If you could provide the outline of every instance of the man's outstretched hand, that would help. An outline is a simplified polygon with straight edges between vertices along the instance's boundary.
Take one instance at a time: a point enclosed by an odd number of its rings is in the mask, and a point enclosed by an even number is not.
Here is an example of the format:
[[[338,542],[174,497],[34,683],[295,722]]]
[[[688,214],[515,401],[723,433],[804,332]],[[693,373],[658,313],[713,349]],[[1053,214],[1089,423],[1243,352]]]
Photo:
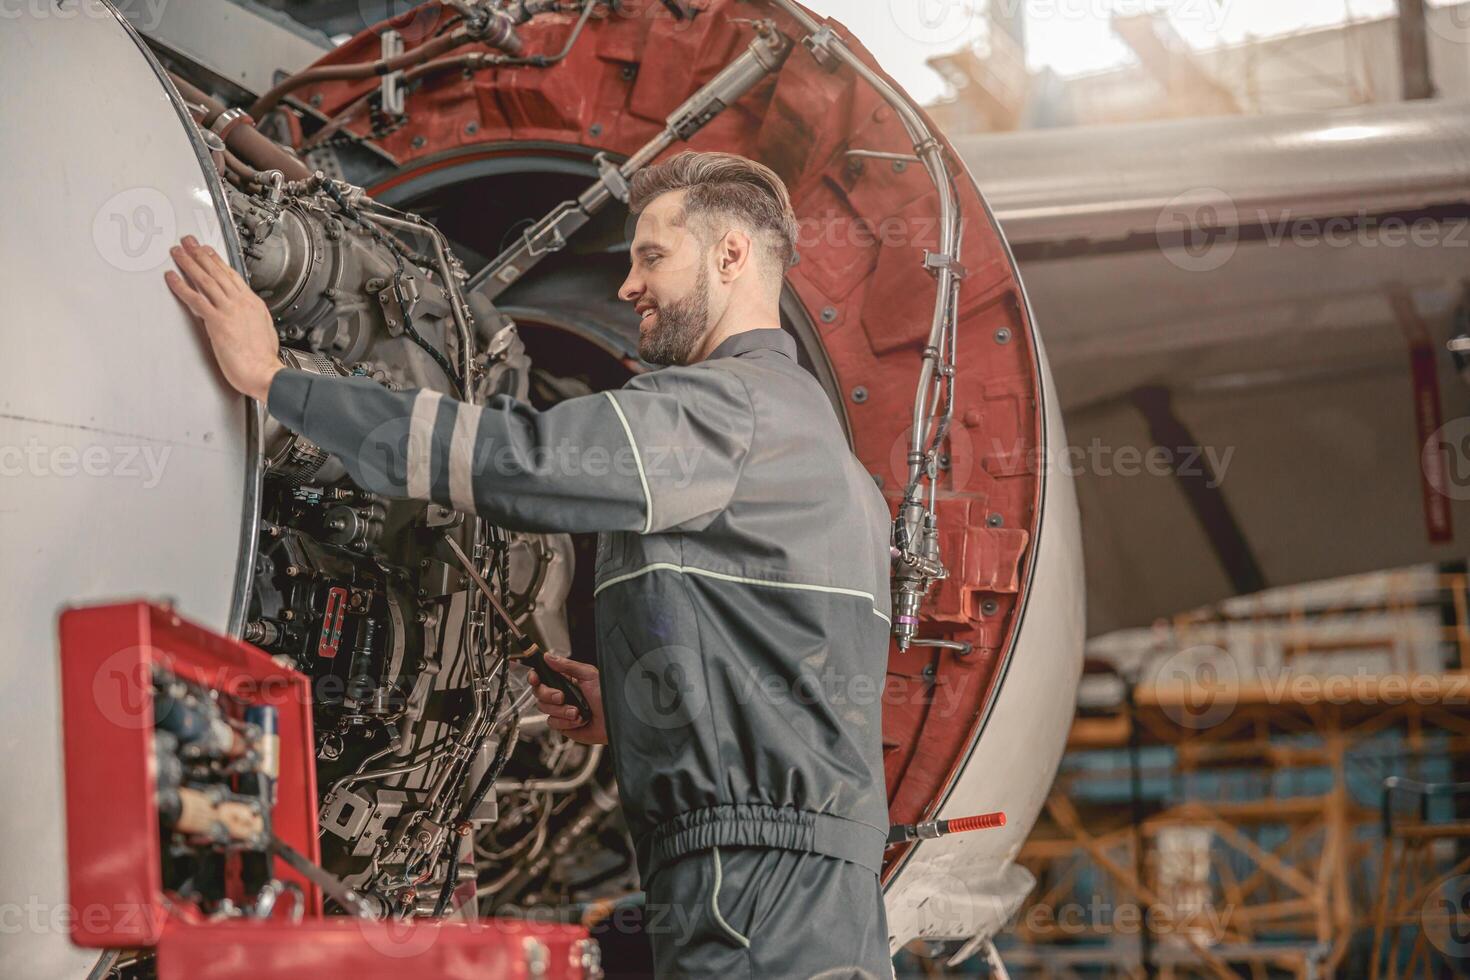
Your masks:
[[[171,270],[165,272],[165,280],[174,294],[203,324],[225,378],[238,391],[262,403],[266,401],[271,381],[282,366],[278,358],[279,342],[268,308],[238,273],[209,246],[202,245],[192,236],[186,236],[179,245],[171,248],[171,254],[182,275]]]
[[[579,721],[576,707],[566,704],[564,695],[554,688],[543,684],[534,670],[528,675],[537,701],[538,708],[548,716],[548,726],[583,744],[606,744],[608,740],[605,726],[599,670],[595,667],[547,653],[546,659],[550,667],[578,685],[591,710],[591,718],[586,721]]]

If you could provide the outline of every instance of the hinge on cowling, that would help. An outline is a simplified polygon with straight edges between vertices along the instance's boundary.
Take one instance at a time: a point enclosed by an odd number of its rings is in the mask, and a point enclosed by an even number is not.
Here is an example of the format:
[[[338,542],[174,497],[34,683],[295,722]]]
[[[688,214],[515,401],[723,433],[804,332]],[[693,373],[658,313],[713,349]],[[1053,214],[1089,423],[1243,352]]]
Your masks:
[[[965,279],[968,273],[967,268],[954,257],[948,254],[933,252],[925,250],[923,264],[924,268],[932,275],[937,276],[941,269],[949,268],[956,279]]]

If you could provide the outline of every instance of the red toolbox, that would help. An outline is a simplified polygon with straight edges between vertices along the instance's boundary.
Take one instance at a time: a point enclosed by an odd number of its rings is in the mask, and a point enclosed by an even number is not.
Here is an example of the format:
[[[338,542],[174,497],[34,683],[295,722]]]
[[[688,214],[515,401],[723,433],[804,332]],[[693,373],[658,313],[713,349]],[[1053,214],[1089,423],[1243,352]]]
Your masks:
[[[278,839],[314,863],[319,860],[310,679],[248,644],[210,632],[161,607],[140,602],[69,609],[59,617],[69,876],[72,942],[90,948],[156,948],[159,980],[349,976],[355,978],[581,977],[599,975],[596,946],[581,926],[493,918],[459,923],[420,919],[383,921],[323,915],[320,890],[275,857],[269,873],[302,889],[301,909],[285,901],[266,918],[211,915],[165,889],[162,875],[155,735],[155,671],[207,692],[223,712],[273,707],[276,727],[274,800],[267,824]]]

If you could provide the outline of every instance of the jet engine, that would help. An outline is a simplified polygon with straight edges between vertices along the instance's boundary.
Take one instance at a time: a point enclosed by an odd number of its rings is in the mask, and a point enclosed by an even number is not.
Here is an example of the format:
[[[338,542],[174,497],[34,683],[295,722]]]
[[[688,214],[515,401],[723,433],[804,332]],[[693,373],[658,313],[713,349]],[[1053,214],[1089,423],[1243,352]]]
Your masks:
[[[35,807],[0,814],[6,894],[63,897],[55,691],[42,680],[61,606],[122,595],[165,597],[188,618],[235,634],[311,678],[322,864],[380,917],[524,913],[531,906],[587,907],[635,893],[639,885],[608,759],[547,729],[513,657],[517,632],[570,657],[591,652],[591,538],[513,532],[438,506],[382,497],[354,484],[337,459],[227,391],[189,318],[162,284],[168,246],[187,233],[215,246],[269,305],[290,367],[479,401],[505,393],[538,405],[619,385],[638,371],[636,317],[614,298],[627,261],[626,180],[667,150],[726,149],[766,161],[789,183],[803,231],[783,302],[783,322],[894,511],[894,644],[883,697],[890,805],[895,824],[1005,810],[1005,829],[894,846],[885,877],[895,947],[915,936],[967,940],[994,932],[1031,884],[1013,860],[1059,762],[1080,661],[1082,610],[1077,518],[1070,484],[1041,465],[1063,438],[1044,358],[1008,248],[957,155],[855,41],[790,0],[638,4],[605,0],[457,0],[419,5],[302,64],[259,70],[270,45],[240,51],[219,31],[183,40],[174,21],[140,32],[106,0],[84,0],[70,17],[31,15],[4,37],[0,71],[9,103],[6,260],[19,275],[1,384],[3,444],[34,449],[0,512],[8,602],[0,626],[31,660],[23,685],[11,655],[1,715],[11,745],[5,776]],[[52,934],[6,948],[2,973],[60,976],[87,964]],[[167,460],[148,487],[121,471],[127,450]],[[240,9],[242,39],[280,30]],[[99,460],[96,478],[64,475],[70,458]],[[204,886],[184,876],[167,884],[182,896]],[[252,908],[204,903],[220,914],[252,915]]]

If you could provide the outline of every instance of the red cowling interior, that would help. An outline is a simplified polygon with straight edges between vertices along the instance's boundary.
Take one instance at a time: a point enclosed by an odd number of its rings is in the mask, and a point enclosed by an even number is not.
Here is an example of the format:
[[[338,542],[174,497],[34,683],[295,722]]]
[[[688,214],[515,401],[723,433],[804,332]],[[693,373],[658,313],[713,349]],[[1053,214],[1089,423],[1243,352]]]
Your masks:
[[[957,354],[959,374],[949,468],[943,475],[939,502],[943,555],[951,575],[930,597],[921,634],[971,640],[975,650],[967,656],[920,646],[891,654],[885,696],[884,743],[892,820],[907,823],[927,816],[964,759],[1013,638],[1026,558],[1039,521],[1039,370],[1021,286],[1002,236],[952,148],[949,156],[964,220]],[[845,68],[830,73],[798,46],[782,70],[714,120],[684,148],[738,152],[768,164],[787,181],[802,229],[800,258],[788,279],[813,318],[844,392],[857,454],[895,506],[906,477],[905,457],[922,346],[927,340],[935,298],[935,282],[922,265],[924,250],[938,250],[937,197],[923,166],[868,159],[856,167],[845,151],[856,148],[908,154],[913,146],[889,105]],[[369,189],[375,193],[434,169],[507,152],[507,144],[527,141],[580,146],[626,156],[657,134],[669,112],[743,50],[752,32],[740,19],[770,18],[797,40],[802,30],[773,6],[739,0],[706,0],[692,19],[675,19],[658,0],[625,1],[619,15],[596,14],[566,59],[553,67],[440,72],[408,95],[408,123],[378,141],[402,166],[396,177]],[[403,33],[408,51],[432,36],[454,11],[428,3],[358,35],[321,60],[320,65],[371,62],[381,55],[377,31],[389,26]],[[378,85],[376,79],[319,83],[294,94],[330,118]],[[576,21],[571,14],[542,15],[521,28],[526,53],[559,53]],[[838,26],[834,25],[869,66],[877,62]],[[365,133],[365,119],[347,128]]]

